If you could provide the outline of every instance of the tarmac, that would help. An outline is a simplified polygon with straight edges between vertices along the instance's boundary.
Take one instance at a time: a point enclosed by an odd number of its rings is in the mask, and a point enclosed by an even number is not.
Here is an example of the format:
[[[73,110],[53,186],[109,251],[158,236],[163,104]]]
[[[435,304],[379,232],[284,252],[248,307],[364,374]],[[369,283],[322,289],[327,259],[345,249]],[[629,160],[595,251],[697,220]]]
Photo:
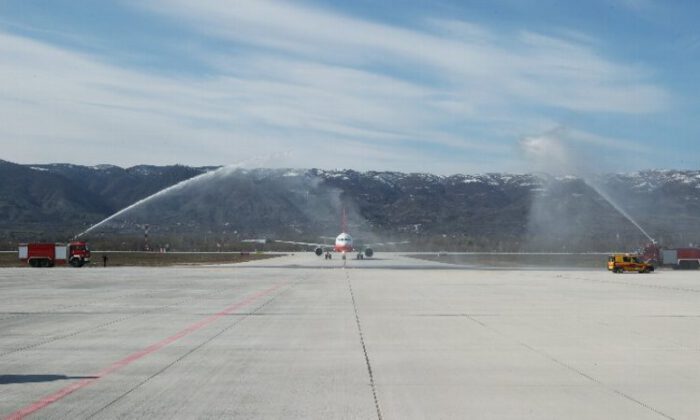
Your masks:
[[[487,419],[700,419],[700,272],[661,271],[651,274],[611,274],[604,270],[492,270],[422,261],[396,254],[381,254],[370,260],[326,261],[310,253],[226,266],[189,266],[166,268],[0,268],[0,418],[280,418],[319,419],[340,418],[381,419],[464,418]]]

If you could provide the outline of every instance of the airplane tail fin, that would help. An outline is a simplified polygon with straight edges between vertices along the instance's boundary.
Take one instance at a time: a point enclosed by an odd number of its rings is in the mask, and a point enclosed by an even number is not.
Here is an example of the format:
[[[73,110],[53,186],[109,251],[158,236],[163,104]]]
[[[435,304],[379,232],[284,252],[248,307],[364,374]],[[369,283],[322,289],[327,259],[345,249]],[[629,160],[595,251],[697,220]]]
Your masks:
[[[341,231],[347,233],[348,231],[348,227],[346,209],[344,208],[342,209],[341,222]]]

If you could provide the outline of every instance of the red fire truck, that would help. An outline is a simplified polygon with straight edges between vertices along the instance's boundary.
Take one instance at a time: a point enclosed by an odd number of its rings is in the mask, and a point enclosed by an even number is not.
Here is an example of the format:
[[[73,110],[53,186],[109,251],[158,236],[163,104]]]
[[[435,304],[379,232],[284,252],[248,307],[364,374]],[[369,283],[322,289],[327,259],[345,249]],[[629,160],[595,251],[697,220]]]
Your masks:
[[[68,244],[58,243],[34,243],[20,244],[18,249],[19,259],[24,262],[33,267],[52,267],[56,265],[62,265],[69,264],[74,267],[80,267],[90,261],[90,252],[87,243],[83,242],[72,242]]]
[[[675,269],[696,269],[700,268],[700,248],[692,248],[687,248],[665,249],[662,252],[663,265],[669,265]]]

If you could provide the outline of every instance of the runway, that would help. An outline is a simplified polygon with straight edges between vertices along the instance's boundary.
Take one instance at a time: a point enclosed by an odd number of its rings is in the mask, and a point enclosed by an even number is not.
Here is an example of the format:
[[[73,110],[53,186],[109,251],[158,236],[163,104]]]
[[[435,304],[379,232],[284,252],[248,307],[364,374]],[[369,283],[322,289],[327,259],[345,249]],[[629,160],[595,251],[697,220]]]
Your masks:
[[[499,270],[475,269],[417,260],[396,254],[378,254],[376,260],[324,260],[310,253],[234,265],[157,268],[0,268],[0,418],[324,418],[401,419],[413,418],[566,419],[698,419],[700,414],[700,277],[699,272],[663,271],[648,275],[613,275],[604,270]]]

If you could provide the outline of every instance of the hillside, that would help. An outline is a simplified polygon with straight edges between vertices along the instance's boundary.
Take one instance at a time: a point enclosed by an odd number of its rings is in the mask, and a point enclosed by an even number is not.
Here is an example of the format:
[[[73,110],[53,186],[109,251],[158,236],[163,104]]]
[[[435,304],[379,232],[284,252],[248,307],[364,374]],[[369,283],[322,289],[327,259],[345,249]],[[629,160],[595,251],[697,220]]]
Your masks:
[[[415,173],[272,169],[247,170],[223,168],[130,211],[86,235],[89,241],[115,247],[137,247],[142,241],[144,225],[148,224],[152,245],[181,249],[233,249],[242,239],[267,238],[314,241],[320,236],[333,236],[338,233],[340,208],[347,208],[351,233],[368,241],[401,239],[411,241],[409,248],[440,250],[492,250],[601,251],[634,247],[647,239],[584,180],[573,177],[536,177],[532,175],[494,174],[441,176]],[[12,249],[18,241],[66,240],[117,211],[164,188],[218,168],[175,166],[138,166],[126,168],[108,165],[89,167],[65,164],[23,165],[0,161],[0,236],[5,249]],[[645,171],[636,173],[604,175],[593,181],[655,237],[672,247],[700,242],[700,171]]]

